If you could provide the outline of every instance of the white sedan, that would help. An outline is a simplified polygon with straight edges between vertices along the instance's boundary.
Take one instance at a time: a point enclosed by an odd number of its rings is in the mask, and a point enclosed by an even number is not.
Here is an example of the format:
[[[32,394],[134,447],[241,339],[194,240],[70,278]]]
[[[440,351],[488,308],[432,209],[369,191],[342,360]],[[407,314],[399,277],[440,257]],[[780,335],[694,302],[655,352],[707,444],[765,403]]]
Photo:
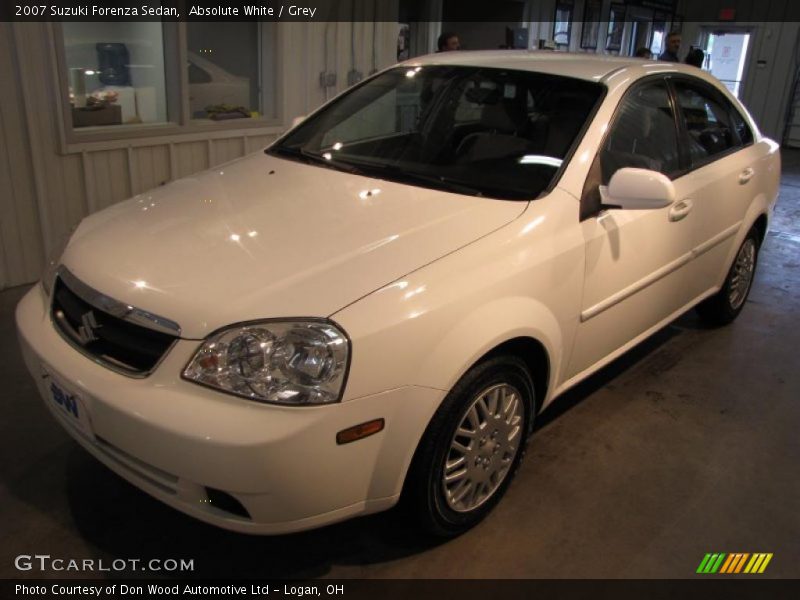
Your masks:
[[[444,52],[386,69],[332,100],[265,150],[117,204],[84,220],[16,310],[25,361],[54,416],[83,447],[123,477],[164,502],[203,521],[246,533],[278,533],[303,530],[405,503],[427,529],[441,535],[457,535],[483,518],[502,497],[520,463],[535,417],[556,397],[692,307],[714,325],[731,322],[745,303],[779,189],[779,145],[762,136],[748,112],[716,79],[692,67],[630,59],[526,51]]]

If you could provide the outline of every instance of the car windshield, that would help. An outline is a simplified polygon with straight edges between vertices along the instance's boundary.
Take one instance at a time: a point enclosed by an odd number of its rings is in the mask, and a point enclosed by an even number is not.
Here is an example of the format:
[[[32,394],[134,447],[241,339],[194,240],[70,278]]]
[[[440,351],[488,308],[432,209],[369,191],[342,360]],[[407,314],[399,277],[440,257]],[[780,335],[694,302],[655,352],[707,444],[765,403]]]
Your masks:
[[[303,123],[267,151],[271,154],[354,173],[464,194],[514,200],[531,200],[547,189],[604,90],[601,84],[550,74],[495,68],[435,65],[420,67],[398,67],[383,73],[348,92]]]

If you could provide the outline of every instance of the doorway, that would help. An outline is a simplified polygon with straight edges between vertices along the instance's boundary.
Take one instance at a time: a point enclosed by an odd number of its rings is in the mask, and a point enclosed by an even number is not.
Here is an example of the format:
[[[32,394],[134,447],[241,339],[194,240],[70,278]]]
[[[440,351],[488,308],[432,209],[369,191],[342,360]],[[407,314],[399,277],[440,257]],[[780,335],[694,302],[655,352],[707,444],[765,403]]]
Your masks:
[[[703,68],[719,79],[736,97],[740,97],[741,87],[751,36],[750,32],[740,31],[708,30],[705,45],[705,56]]]
[[[652,20],[647,20],[639,18],[635,18],[631,23],[631,35],[629,40],[628,51],[628,56],[635,56],[637,50],[641,48],[651,48],[651,28]]]

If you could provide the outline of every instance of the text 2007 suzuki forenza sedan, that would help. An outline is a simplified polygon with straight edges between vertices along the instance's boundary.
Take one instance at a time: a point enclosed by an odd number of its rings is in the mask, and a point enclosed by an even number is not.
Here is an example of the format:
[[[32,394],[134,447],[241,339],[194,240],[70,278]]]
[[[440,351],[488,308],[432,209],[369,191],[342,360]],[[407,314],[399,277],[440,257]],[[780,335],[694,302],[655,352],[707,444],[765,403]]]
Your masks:
[[[555,397],[694,305],[713,324],[729,323],[743,308],[779,189],[779,146],[763,136],[745,109],[716,79],[690,66],[517,50],[432,55],[385,70],[329,102],[265,150],[113,206],[83,220],[43,278],[18,305],[17,321],[26,362],[50,408],[77,442],[121,476],[173,507],[223,528],[252,533],[288,533],[390,508],[402,499],[428,529],[445,536],[459,533],[483,518],[503,495],[519,465],[535,416]]]

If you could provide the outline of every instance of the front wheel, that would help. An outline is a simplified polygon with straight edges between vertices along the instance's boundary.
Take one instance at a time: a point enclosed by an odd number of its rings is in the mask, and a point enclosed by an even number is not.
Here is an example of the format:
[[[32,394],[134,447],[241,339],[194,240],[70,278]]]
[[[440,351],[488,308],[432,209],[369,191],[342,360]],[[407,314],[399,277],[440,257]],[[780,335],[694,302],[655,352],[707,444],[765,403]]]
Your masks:
[[[697,307],[698,314],[704,321],[714,326],[726,325],[734,320],[742,310],[750,291],[757,263],[759,244],[759,237],[755,228],[750,230],[739,249],[730,270],[720,291],[702,302]]]
[[[450,392],[430,423],[417,450],[409,472],[404,500],[424,529],[436,535],[448,537],[462,533],[482,520],[502,497],[511,481],[523,456],[532,421],[534,403],[534,390],[532,380],[524,363],[515,357],[502,356],[490,359],[471,368]]]

